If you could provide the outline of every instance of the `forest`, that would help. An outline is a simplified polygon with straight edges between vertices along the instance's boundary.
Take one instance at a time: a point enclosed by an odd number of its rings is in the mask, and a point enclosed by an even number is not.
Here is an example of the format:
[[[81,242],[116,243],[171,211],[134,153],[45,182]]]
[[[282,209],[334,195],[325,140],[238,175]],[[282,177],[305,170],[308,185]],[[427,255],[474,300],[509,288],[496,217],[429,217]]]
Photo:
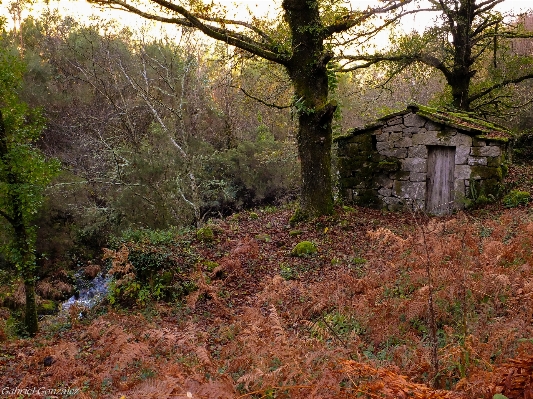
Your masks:
[[[242,22],[226,15],[222,4],[155,0],[88,0],[98,10],[119,9],[158,24],[175,25],[178,35],[158,34],[97,16],[87,20],[63,15],[52,6],[27,14],[39,1],[13,0],[0,20],[0,397],[161,398],[436,398],[533,399],[533,208],[533,12],[500,11],[507,0],[379,0],[363,9],[338,0],[282,0],[274,20],[252,16]],[[409,205],[398,211],[354,201],[343,192],[339,139],[384,117],[397,115],[411,105],[458,115],[506,132],[506,151],[496,192],[480,193],[473,181],[460,207],[441,217]],[[425,12],[433,17],[423,29],[403,31],[404,19]],[[388,34],[385,48],[375,43]]]

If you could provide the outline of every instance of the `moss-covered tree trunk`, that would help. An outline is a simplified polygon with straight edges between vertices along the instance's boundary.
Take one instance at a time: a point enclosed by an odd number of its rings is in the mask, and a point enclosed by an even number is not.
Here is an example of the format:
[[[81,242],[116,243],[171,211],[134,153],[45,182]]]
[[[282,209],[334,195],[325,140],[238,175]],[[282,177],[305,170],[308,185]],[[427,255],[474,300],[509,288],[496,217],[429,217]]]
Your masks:
[[[10,223],[14,233],[14,251],[16,254],[14,258],[18,269],[21,273],[25,286],[26,305],[25,314],[25,326],[26,330],[30,336],[34,336],[38,330],[38,323],[36,307],[35,290],[35,255],[32,249],[32,244],[34,240],[25,223],[24,218],[24,213],[20,190],[24,186],[14,171],[10,167],[10,160],[8,150],[6,125],[5,127],[2,113],[0,110],[0,158],[4,164],[8,166],[5,175],[5,182],[9,188],[6,193],[11,205],[11,214],[1,211],[1,215]]]
[[[36,264],[35,255],[29,243],[32,239],[24,223],[20,205],[20,200],[14,196],[13,200],[14,218],[14,222],[13,226],[15,231],[15,237],[16,243],[15,247],[18,251],[19,263],[19,270],[21,270],[25,288],[25,310],[24,325],[27,332],[30,336],[34,336],[38,331],[38,323],[35,290],[35,272]]]
[[[24,323],[26,330],[30,336],[34,336],[38,331],[38,323],[36,302],[35,293],[35,284],[33,279],[29,279],[31,280],[25,281],[25,297],[26,301],[25,312],[25,316]]]
[[[295,107],[298,113],[299,127],[297,141],[302,173],[301,184],[300,208],[296,215],[295,219],[331,214],[333,210],[331,167],[332,124],[333,116],[336,105],[328,102],[328,83],[327,64],[333,55],[324,49],[323,27],[319,13],[318,2],[306,0],[284,0],[282,4],[291,30],[293,54],[290,60],[285,64],[294,87],[295,99]]]
[[[455,22],[451,30],[453,41],[454,53],[453,66],[451,72],[447,78],[448,84],[450,85],[452,93],[452,103],[455,108],[466,111],[470,111],[470,102],[469,98],[471,81],[476,72],[471,69],[474,62],[472,55],[472,48],[474,44],[472,41],[472,34],[475,0],[466,0],[461,2],[460,6],[454,14],[449,10],[450,20]]]

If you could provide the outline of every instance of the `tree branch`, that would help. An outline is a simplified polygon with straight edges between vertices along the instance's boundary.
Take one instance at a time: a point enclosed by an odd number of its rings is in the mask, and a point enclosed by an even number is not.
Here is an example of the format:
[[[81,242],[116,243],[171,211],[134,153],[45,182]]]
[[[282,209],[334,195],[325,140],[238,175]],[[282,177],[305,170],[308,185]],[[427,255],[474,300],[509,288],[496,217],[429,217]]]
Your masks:
[[[339,69],[338,72],[347,72],[367,67],[380,62],[402,62],[407,63],[420,62],[424,64],[435,68],[441,71],[447,79],[451,75],[451,71],[446,67],[443,61],[430,54],[419,53],[421,54],[409,55],[383,55],[361,56],[347,56],[341,57],[351,62],[358,61],[366,61],[366,63],[352,67]]]
[[[497,25],[502,22],[501,18],[496,19],[491,21],[488,17],[483,22],[479,24],[471,35],[470,35],[472,39],[478,35],[489,27],[492,26]]]
[[[362,23],[373,15],[386,13],[397,9],[412,2],[414,0],[407,0],[403,1],[388,1],[392,4],[379,8],[370,8],[365,11],[358,13],[352,13],[342,17],[342,20],[338,22],[325,27],[323,30],[323,37],[327,38],[336,33],[340,33],[348,30]],[[404,16],[415,12],[419,12],[421,10],[416,10],[412,11],[407,11],[402,13],[386,23],[383,27],[385,27]]]
[[[190,27],[194,27],[205,34],[210,37],[227,43],[273,62],[284,65],[289,60],[290,54],[285,54],[276,50],[269,44],[261,43],[243,34],[227,29],[207,24],[201,20],[209,20],[209,18],[200,17],[190,12],[183,7],[165,0],[149,0],[165,9],[174,12],[183,16],[185,18],[172,18],[164,17],[143,11],[123,0],[87,0],[91,3],[109,6],[127,11],[143,17],[147,19]],[[222,18],[212,18],[210,22],[216,22],[222,24],[231,24],[238,21],[227,20]],[[255,33],[262,32],[258,29],[254,29]],[[238,25],[245,26],[246,23],[238,23]],[[259,34],[263,37],[267,35]]]
[[[479,9],[486,6],[493,7],[499,3],[503,2],[505,0],[487,0],[475,5],[474,4],[474,9]]]
[[[512,84],[517,84],[521,82],[529,79],[533,79],[533,71],[532,73],[521,76],[517,78],[505,80],[486,89],[476,94],[469,97],[468,102],[472,102],[486,95],[495,90],[506,86]]]
[[[15,221],[12,217],[2,210],[0,208],[0,216],[4,217],[13,227],[15,225]]]
[[[286,109],[291,107],[293,105],[282,106],[274,104],[268,103],[265,101],[248,93],[244,88],[232,85],[229,87],[240,89],[245,95],[246,96],[266,106],[278,109]]]
[[[488,0],[486,1],[481,3],[474,7],[475,10],[474,15],[476,16],[481,15],[481,14],[494,8],[497,4],[501,3],[506,0]]]

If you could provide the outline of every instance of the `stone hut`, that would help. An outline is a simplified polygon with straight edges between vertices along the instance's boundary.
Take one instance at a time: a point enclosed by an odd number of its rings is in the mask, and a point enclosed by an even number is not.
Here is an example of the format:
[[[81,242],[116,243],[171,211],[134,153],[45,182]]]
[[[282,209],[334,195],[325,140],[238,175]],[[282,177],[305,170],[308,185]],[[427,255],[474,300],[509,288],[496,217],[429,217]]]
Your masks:
[[[441,111],[419,105],[409,105],[406,110],[382,118],[370,125],[352,130],[349,134],[335,139],[337,147],[340,190],[344,199],[360,205],[396,210],[405,206],[435,214],[448,214],[467,205],[473,201],[479,201],[499,194],[509,152],[508,144],[512,136],[507,130],[463,113]]]

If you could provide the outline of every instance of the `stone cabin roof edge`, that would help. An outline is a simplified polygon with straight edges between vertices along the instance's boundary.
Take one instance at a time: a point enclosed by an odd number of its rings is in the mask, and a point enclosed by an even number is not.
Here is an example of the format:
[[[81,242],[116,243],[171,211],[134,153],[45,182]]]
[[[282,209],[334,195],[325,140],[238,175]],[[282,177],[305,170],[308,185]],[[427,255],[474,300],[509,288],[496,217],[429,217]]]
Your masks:
[[[350,138],[371,132],[371,131],[386,125],[388,120],[398,116],[403,116],[412,113],[416,114],[434,123],[459,130],[461,133],[466,134],[472,137],[489,141],[503,143],[509,142],[514,136],[511,132],[504,128],[488,122],[484,122],[473,117],[462,115],[454,115],[453,113],[441,111],[417,104],[412,103],[407,106],[405,110],[386,115],[367,125],[349,130],[346,134],[338,136],[333,139],[334,142],[341,142]],[[487,124],[485,128],[481,125]]]
[[[351,129],[347,131],[347,133],[333,138],[333,142],[337,142],[349,139],[353,137],[361,135],[386,125],[386,123],[378,120],[377,122],[371,123],[364,126]]]
[[[406,108],[408,109],[388,114],[376,120],[382,122],[386,123],[386,121],[395,117],[399,116],[403,116],[408,114],[413,111],[408,107]]]
[[[466,123],[476,124],[477,125],[483,122],[474,118],[469,118],[467,119],[463,116],[457,116],[458,120],[466,124],[464,124],[451,120],[449,116],[442,114],[442,111],[436,110],[416,104],[409,104],[407,109],[416,114],[435,123],[445,126],[460,130],[463,133],[475,138],[502,143],[511,140],[514,136],[510,131],[505,128],[492,124],[491,124],[484,129],[482,126],[468,126]]]

